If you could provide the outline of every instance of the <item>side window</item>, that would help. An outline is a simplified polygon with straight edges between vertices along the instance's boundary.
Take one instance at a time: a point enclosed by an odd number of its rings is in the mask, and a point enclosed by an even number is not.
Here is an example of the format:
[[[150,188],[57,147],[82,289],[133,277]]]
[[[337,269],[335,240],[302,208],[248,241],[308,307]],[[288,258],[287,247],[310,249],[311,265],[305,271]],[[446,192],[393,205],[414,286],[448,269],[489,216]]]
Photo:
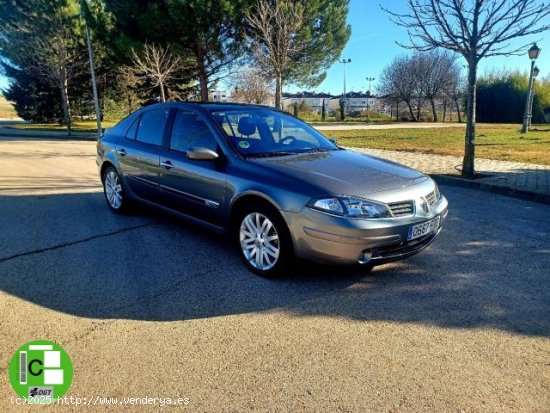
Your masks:
[[[141,117],[136,137],[137,141],[160,146],[162,142],[165,126],[170,113],[170,108],[164,108],[162,109],[155,109],[144,112]]]
[[[195,113],[178,110],[174,122],[172,129],[170,148],[176,150],[184,152],[193,147],[202,147],[214,150],[217,148],[217,143],[215,138],[205,122]]]
[[[140,120],[139,117],[136,118],[126,133],[125,137],[128,139],[135,140],[136,136],[136,132],[138,127],[139,121]]]

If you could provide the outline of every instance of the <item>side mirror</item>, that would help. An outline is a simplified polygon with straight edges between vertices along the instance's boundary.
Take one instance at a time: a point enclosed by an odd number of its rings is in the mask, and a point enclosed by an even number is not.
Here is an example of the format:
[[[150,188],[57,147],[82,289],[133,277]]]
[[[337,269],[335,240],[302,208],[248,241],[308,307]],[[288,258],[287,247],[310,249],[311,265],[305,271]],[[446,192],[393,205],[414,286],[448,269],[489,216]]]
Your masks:
[[[338,146],[337,143],[337,141],[336,140],[331,138],[332,139],[329,139],[330,142],[337,146]]]
[[[188,159],[197,160],[215,160],[219,158],[219,154],[214,151],[210,149],[202,147],[192,147],[194,148],[190,148],[187,152],[187,155]]]

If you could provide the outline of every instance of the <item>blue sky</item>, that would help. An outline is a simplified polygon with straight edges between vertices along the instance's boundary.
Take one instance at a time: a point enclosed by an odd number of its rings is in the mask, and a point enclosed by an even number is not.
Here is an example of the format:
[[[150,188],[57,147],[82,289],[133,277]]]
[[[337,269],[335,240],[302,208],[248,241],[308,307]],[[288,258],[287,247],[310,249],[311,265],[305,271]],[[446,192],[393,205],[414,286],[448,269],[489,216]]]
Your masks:
[[[368,82],[364,79],[368,76],[377,78],[371,85],[375,91],[377,81],[381,72],[386,65],[390,64],[394,56],[410,52],[396,45],[396,41],[407,42],[407,35],[405,29],[394,25],[389,19],[386,13],[381,10],[379,4],[383,2],[390,9],[396,11],[403,11],[406,3],[402,0],[351,0],[350,12],[348,18],[352,28],[352,35],[342,54],[342,58],[351,58],[352,62],[346,65],[347,79],[347,90],[364,91],[368,89]],[[494,69],[518,69],[527,73],[529,69],[529,61],[526,52],[523,56],[497,57],[482,60],[479,67],[480,73]],[[541,33],[540,35],[521,39],[511,45],[518,47],[525,43],[543,39],[537,44],[542,50],[536,65],[540,68],[539,77],[546,77],[550,71],[550,33]],[[343,64],[336,63],[328,70],[326,80],[315,91],[339,94],[343,92]],[[0,75],[0,89],[7,87],[7,79]],[[288,86],[285,91],[296,92],[297,88]]]
[[[351,37],[342,53],[342,58],[351,58],[352,62],[346,65],[347,90],[364,91],[368,90],[368,82],[364,79],[368,76],[377,78],[372,84],[374,90],[381,71],[398,55],[412,53],[408,50],[400,47],[395,42],[407,43],[408,38],[406,30],[392,23],[385,12],[378,5],[382,3],[390,10],[399,12],[406,11],[406,4],[404,0],[351,0],[348,20],[351,25],[352,31]],[[499,57],[488,58],[481,61],[479,67],[479,73],[496,69],[517,69],[528,72],[530,63],[526,53],[521,56]],[[542,33],[536,36],[520,39],[511,45],[519,47],[526,43],[545,38],[537,44],[542,49],[536,65],[540,68],[539,77],[546,77],[550,72],[550,33]],[[327,71],[327,77],[323,83],[317,87],[315,91],[339,94],[343,92],[343,64],[336,63]],[[296,92],[298,88],[288,88],[289,91]],[[463,58],[459,58],[459,62],[463,63]]]

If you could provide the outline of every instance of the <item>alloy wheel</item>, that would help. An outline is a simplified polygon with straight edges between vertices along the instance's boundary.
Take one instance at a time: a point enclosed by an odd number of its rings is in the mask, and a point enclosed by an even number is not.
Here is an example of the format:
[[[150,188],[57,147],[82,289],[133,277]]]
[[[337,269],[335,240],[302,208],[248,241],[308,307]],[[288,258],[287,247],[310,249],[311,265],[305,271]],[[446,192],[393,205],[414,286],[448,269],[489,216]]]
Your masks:
[[[267,216],[257,212],[251,212],[243,218],[240,227],[239,236],[241,249],[245,258],[250,265],[260,271],[268,271],[276,265],[281,252],[280,239],[274,224]]]
[[[120,209],[122,202],[122,188],[118,174],[114,170],[110,170],[106,173],[104,185],[105,189],[105,193],[107,200],[112,208],[116,210]]]

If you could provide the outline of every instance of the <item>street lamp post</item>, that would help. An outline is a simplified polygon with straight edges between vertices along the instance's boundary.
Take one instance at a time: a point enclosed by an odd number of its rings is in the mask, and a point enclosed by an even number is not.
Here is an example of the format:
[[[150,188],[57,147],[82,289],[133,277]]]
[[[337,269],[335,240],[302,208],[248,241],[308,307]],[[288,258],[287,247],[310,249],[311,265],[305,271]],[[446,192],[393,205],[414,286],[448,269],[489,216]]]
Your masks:
[[[373,77],[366,77],[366,79],[369,83],[368,93],[367,100],[367,122],[369,119],[369,101],[371,94],[371,82],[375,80],[375,78]]]
[[[346,88],[346,65],[352,62],[350,58],[347,59],[343,59],[338,61],[343,64],[344,64],[344,75],[343,82],[344,80],[343,87],[343,98],[344,102],[347,97]],[[344,111],[347,109],[346,106],[345,102],[344,105]]]
[[[89,12],[87,4],[85,1],[82,1],[81,6],[81,15],[84,17],[86,37],[90,69],[94,106],[96,114],[96,120],[98,139],[100,139],[102,132],[101,119],[101,115],[99,107],[99,102],[95,72],[94,63],[94,58],[90,35],[90,32],[88,22],[88,17],[87,13]]]
[[[539,74],[539,70],[537,66],[535,66],[533,70],[533,81],[532,89],[529,106],[528,129],[529,128],[531,127],[533,110],[533,102],[535,93],[534,89],[535,83],[535,79],[538,75]]]
[[[531,105],[533,89],[535,62],[538,57],[540,53],[541,49],[537,47],[535,42],[532,47],[528,51],[528,55],[531,60],[531,64],[529,82],[529,88],[526,103],[521,133],[527,133],[529,128],[531,113]]]

